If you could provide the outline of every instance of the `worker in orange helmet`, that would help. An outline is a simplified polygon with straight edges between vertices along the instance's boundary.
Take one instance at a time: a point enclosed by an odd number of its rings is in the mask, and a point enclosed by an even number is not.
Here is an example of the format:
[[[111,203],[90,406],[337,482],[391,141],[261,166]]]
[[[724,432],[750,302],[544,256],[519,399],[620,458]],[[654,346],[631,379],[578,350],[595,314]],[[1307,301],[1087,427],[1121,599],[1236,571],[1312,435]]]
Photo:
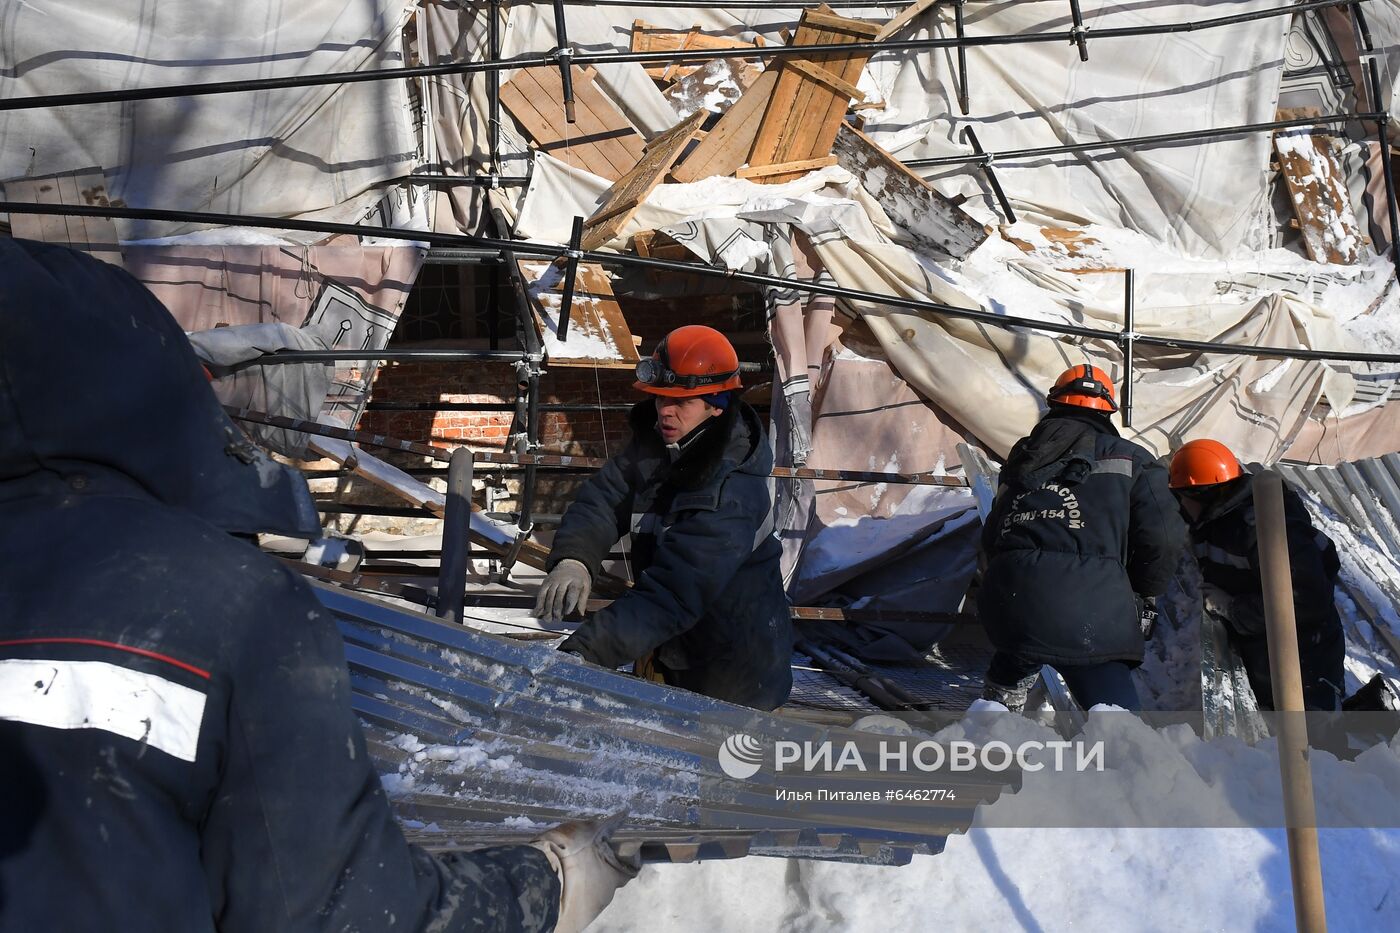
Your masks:
[[[1202,574],[1205,609],[1223,622],[1233,648],[1241,659],[1261,710],[1274,709],[1265,623],[1259,553],[1252,488],[1253,475],[1243,470],[1232,450],[1214,439],[1196,439],[1185,444],[1174,454],[1170,468],[1170,484],[1188,521],[1192,547]],[[1305,706],[1310,710],[1337,710],[1344,687],[1345,638],[1333,598],[1340,565],[1335,546],[1327,536],[1315,528],[1301,497],[1285,482],[1283,489],[1285,524],[1292,580]]]
[[[1166,471],[1147,449],[1121,437],[1109,417],[1117,410],[1112,383],[1102,369],[1083,363],[1064,371],[1047,394],[1047,411],[1029,435],[1015,444],[1000,474],[1001,483],[981,537],[983,575],[977,598],[978,613],[996,650],[985,677],[983,697],[1017,710],[1023,707],[1029,685],[1043,664],[1054,666],[1083,708],[1106,703],[1137,711],[1140,703],[1130,670],[1141,663],[1155,598],[1164,592],[1175,571],[1186,532],[1167,485]]]
[[[638,367],[635,388],[650,396],[631,410],[631,443],[581,486],[556,532],[534,614],[545,620],[583,612],[594,580],[613,545],[630,531],[633,588],[587,620],[559,648],[611,669],[635,661],[638,673],[713,697],[769,711],[784,703],[791,689],[792,629],[779,566],[781,549],[774,532],[771,484],[772,456],[756,411],[738,399],[741,384],[737,353],[721,332],[698,324],[674,329]]]

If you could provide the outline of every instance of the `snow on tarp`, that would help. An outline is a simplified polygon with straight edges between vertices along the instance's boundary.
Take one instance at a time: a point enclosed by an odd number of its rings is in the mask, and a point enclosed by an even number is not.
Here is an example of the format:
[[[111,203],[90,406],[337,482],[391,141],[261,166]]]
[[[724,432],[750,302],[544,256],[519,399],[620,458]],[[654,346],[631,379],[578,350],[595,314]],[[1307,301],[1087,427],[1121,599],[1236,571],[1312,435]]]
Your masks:
[[[380,81],[349,84],[0,113],[0,179],[97,167],[105,173],[109,198],[126,206],[288,216],[336,207],[377,184],[408,172],[416,160],[405,82]],[[0,98],[207,82],[323,74],[403,65],[400,31],[411,5],[402,0],[306,0],[293,6],[274,0],[219,4],[188,0],[84,2],[10,3],[4,14],[5,81],[0,82]],[[169,225],[118,220],[124,238],[169,231]]]
[[[874,57],[866,70],[886,109],[866,111],[866,133],[904,160],[969,153],[960,136],[963,124],[974,122],[986,149],[1011,149],[1180,131],[1184,113],[1200,128],[1270,121],[1282,74],[1287,16],[1188,33],[1093,41],[1090,62],[1080,62],[1071,45],[1044,43],[968,48],[972,111],[969,118],[949,116],[959,113],[947,50],[898,51]],[[1205,147],[1184,146],[997,162],[997,169],[1012,200],[1045,220],[1120,223],[1190,254],[1224,255],[1243,245],[1257,213],[1267,204],[1267,134],[1255,134]],[[794,28],[799,8],[729,9],[611,7],[569,9],[569,39],[579,47],[628,49],[633,18],[642,17],[657,27],[685,31],[698,24],[705,33],[782,44],[780,30]],[[1174,24],[1278,7],[1277,0],[1166,0],[1149,5],[1085,4],[1085,23],[1090,29]],[[675,122],[674,113],[638,64],[599,66],[599,81],[645,135],[662,132]],[[970,3],[965,10],[969,35],[1056,33],[1067,28],[1065,7],[1053,3]],[[547,6],[513,7],[502,50],[505,57],[552,48],[557,44]],[[972,196],[987,220],[994,216],[993,202],[977,176],[960,167],[934,183],[946,194]],[[916,39],[951,35],[952,5],[940,3],[898,38]],[[841,9],[841,15],[883,24],[899,11],[875,5]]]
[[[1198,930],[1292,930],[1294,919],[1285,831],[1281,828],[1049,828],[1056,826],[1201,826],[1232,812],[1278,825],[1282,803],[1276,749],[1271,739],[1252,747],[1232,738],[1203,742],[1184,725],[1155,730],[1126,715],[1090,712],[1085,736],[1106,740],[1107,766],[1103,773],[1026,772],[1021,789],[979,809],[971,831],[950,837],[943,852],[898,868],[773,859],[647,866],[589,929],[624,932],[661,925],[670,932],[835,930],[856,933],[935,929],[1105,933]],[[1395,867],[1400,861],[1400,743],[1399,738],[1344,763],[1319,750],[1310,754],[1320,819],[1385,828],[1320,829],[1321,860],[1329,929],[1351,931],[1400,929]],[[1009,742],[1058,740],[1060,735],[1018,717],[999,717],[987,735]],[[939,734],[957,738],[962,725]]]

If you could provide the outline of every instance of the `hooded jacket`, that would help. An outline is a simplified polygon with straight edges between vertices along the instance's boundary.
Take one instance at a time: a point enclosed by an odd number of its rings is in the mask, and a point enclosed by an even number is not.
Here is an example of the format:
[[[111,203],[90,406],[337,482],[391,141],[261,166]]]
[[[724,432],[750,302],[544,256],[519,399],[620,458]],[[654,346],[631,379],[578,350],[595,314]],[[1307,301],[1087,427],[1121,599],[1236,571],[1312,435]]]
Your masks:
[[[245,441],[217,403],[178,324],[142,285],[122,270],[62,247],[0,238],[0,792],[0,930],[282,931],[548,929],[557,914],[559,886],[542,852],[524,846],[437,857],[407,845],[390,811],[350,704],[348,675],[337,627],[298,576],[229,532],[316,535],[319,527],[304,481]]]
[[[982,547],[986,568],[978,596],[978,612],[995,647],[1031,662],[1080,665],[1116,661],[1139,664],[1144,654],[1136,596],[1155,597],[1166,591],[1185,541],[1185,527],[1167,484],[1167,472],[1144,448],[1119,436],[1106,415],[1054,403],[1032,432],[1015,445],[1001,473],[1001,484],[983,530]]]
[[[675,461],[655,428],[655,404],[649,399],[635,406],[630,417],[633,436],[628,446],[582,485],[556,533],[547,566],[551,568],[564,559],[578,559],[596,576],[611,547],[630,529],[633,588],[587,621],[560,646],[606,667],[619,667],[656,649],[656,661],[670,683],[716,698],[765,710],[782,705],[791,690],[792,628],[779,565],[781,548],[772,530],[771,455],[758,416],[750,406],[737,401],[702,428]]]

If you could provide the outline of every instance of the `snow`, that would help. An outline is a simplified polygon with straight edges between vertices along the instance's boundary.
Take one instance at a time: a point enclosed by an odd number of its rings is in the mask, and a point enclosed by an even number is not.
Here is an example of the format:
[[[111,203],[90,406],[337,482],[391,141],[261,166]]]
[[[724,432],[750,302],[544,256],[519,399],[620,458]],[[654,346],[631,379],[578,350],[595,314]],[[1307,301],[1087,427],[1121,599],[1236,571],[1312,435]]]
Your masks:
[[[566,339],[561,341],[558,336],[563,300],[562,292],[554,290],[563,277],[563,269],[551,263],[537,262],[521,263],[522,272],[536,277],[527,286],[529,294],[538,304],[545,326],[543,337],[544,350],[547,357],[569,359],[619,360],[623,357],[612,334],[601,315],[593,315],[582,313],[595,300],[583,294],[576,286]]]
[[[589,930],[665,929],[669,933],[767,931],[1019,930],[1062,931],[1292,930],[1293,912],[1285,831],[1277,828],[1043,828],[1049,812],[1057,825],[1204,824],[1236,815],[1274,820],[1282,804],[1273,740],[1251,747],[1231,738],[1204,742],[1183,725],[1154,730],[1133,717],[1098,707],[1088,715],[1085,738],[1104,738],[1108,752],[1103,773],[1027,772],[1021,790],[980,809],[970,832],[949,837],[945,852],[896,867],[760,858],[681,865],[647,865]],[[1329,928],[1334,931],[1400,929],[1400,830],[1392,828],[1319,830]],[[1400,745],[1400,741],[1368,750],[1351,763],[1314,751],[1314,779],[1321,818],[1377,819],[1400,809]],[[961,724],[944,731],[989,737],[1057,739],[1059,735],[1020,717],[994,717],[1001,721],[984,728]]]
[[[721,113],[738,100],[744,90],[742,78],[748,66],[741,59],[714,59],[696,71],[682,78],[663,93],[680,120],[685,119],[702,109],[715,113]]]

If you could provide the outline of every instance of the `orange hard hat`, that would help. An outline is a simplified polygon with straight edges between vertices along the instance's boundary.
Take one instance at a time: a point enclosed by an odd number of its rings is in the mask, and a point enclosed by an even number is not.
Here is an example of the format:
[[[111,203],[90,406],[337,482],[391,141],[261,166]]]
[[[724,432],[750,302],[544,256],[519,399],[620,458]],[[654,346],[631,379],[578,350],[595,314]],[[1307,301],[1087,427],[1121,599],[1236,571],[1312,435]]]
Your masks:
[[[1186,443],[1173,455],[1169,472],[1169,486],[1174,489],[1214,485],[1230,481],[1242,476],[1242,469],[1236,457],[1224,444],[1212,439],[1196,439]]]
[[[686,325],[672,331],[661,340],[650,358],[641,360],[636,367],[637,380],[633,387],[649,394],[680,398],[702,396],[742,388],[737,353],[727,338],[714,328],[702,325]]]
[[[1088,364],[1082,364],[1069,368],[1061,374],[1047,395],[1049,401],[1112,413],[1118,410],[1112,381],[1103,370]]]

